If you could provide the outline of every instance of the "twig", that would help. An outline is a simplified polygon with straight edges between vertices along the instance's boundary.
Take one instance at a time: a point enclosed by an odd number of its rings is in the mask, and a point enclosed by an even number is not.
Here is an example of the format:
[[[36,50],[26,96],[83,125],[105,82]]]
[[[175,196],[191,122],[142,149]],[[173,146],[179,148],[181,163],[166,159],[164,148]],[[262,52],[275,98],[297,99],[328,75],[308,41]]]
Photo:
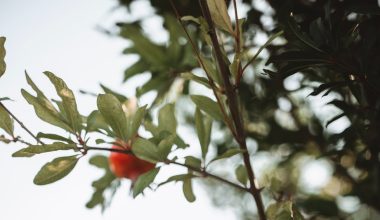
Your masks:
[[[248,177],[250,182],[250,192],[254,198],[256,203],[257,208],[259,217],[262,220],[266,219],[264,206],[261,198],[260,191],[255,184],[255,178],[254,174],[250,160],[250,156],[248,152],[245,137],[245,132],[244,127],[239,109],[236,91],[232,85],[230,79],[231,73],[228,66],[223,59],[223,55],[219,46],[218,38],[217,38],[214,25],[208,5],[206,0],[199,0],[201,7],[202,12],[204,17],[208,24],[209,28],[209,36],[210,36],[217,61],[221,75],[223,79],[228,102],[229,109],[234,123],[237,135],[236,141],[237,141],[241,149],[244,150],[243,157],[244,163],[247,170]]]
[[[31,132],[17,117],[8,109],[4,106],[2,102],[0,102],[0,106],[4,108],[4,109],[18,124],[31,136],[39,143],[43,145],[45,144]]]
[[[171,160],[167,160],[163,162],[166,164],[174,164],[180,166],[185,167],[195,172],[199,173],[203,177],[209,177],[224,183],[238,189],[247,192],[251,191],[249,189],[237,184],[218,176],[210,173],[204,170],[188,165],[184,164]],[[82,147],[78,147],[79,150],[87,150],[85,151],[92,150],[107,151],[133,155],[133,153],[131,150],[123,149],[106,148],[98,147],[93,147],[87,146],[86,148]]]
[[[247,192],[249,192],[249,189],[237,184],[210,173],[204,170],[188,165],[184,164],[175,161],[167,160],[169,161],[165,161],[170,164],[174,164],[180,166],[188,168],[188,169],[198,173],[202,175],[204,177],[209,177],[224,183],[240,190]]]

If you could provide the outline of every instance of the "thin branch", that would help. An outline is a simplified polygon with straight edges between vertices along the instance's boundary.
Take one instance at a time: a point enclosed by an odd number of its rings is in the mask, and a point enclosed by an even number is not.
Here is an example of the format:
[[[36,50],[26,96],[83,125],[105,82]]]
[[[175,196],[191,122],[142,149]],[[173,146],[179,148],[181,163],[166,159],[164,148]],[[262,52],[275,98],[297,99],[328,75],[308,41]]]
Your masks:
[[[244,163],[247,170],[248,176],[250,183],[250,192],[254,198],[256,203],[257,208],[259,217],[262,220],[266,219],[264,206],[261,198],[260,191],[255,184],[255,178],[254,174],[250,160],[250,156],[248,152],[245,137],[245,132],[240,111],[239,108],[237,96],[237,90],[234,89],[230,80],[231,73],[228,66],[224,60],[223,57],[216,34],[216,32],[209,8],[206,0],[199,0],[201,7],[202,12],[204,17],[207,22],[209,27],[209,31],[208,33],[211,39],[213,46],[214,51],[217,61],[221,75],[223,79],[226,93],[228,100],[228,104],[235,127],[237,135],[236,141],[237,141],[241,149],[244,150],[243,157]]]
[[[240,190],[247,192],[249,192],[249,189],[225,179],[210,173],[204,170],[188,165],[184,164],[175,161],[167,160],[169,161],[165,161],[170,164],[174,164],[180,166],[188,168],[188,169],[198,173],[202,175],[204,177],[209,177],[224,183]]]
[[[0,106],[4,108],[4,109],[18,124],[31,136],[39,143],[44,145],[44,143],[31,132],[17,117],[8,109],[4,106],[2,102],[0,102]]]
[[[185,167],[191,170],[200,174],[204,177],[209,177],[224,183],[238,189],[247,192],[251,191],[249,189],[237,184],[218,176],[210,173],[204,170],[188,165],[184,164],[171,160],[167,160],[163,163],[170,164],[174,164],[180,166]],[[100,147],[94,147],[86,146],[86,148],[82,147],[78,147],[79,150],[86,150],[84,151],[92,150],[107,151],[133,155],[133,153],[131,150],[123,149],[106,148]]]

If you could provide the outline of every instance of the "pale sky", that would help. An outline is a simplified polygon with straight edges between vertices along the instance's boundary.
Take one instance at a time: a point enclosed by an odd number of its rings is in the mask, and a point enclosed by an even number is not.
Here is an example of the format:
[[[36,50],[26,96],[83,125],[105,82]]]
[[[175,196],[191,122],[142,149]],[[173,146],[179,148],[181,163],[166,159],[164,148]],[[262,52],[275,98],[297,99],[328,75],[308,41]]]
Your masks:
[[[80,112],[85,115],[96,108],[95,98],[78,94],[78,89],[84,89],[95,92],[100,92],[98,84],[101,82],[110,87],[126,94],[132,94],[135,87],[121,84],[122,73],[131,61],[120,53],[127,43],[117,38],[109,38],[95,29],[96,25],[111,27],[114,21],[123,18],[123,10],[110,11],[116,4],[116,0],[0,0],[0,35],[7,37],[6,50],[7,73],[0,79],[0,97],[8,96],[16,101],[5,103],[32,131],[65,133],[39,120],[35,115],[33,109],[20,95],[21,87],[30,90],[25,81],[23,70],[27,70],[33,79],[51,98],[56,97],[52,87],[42,72],[48,70],[53,72],[65,80],[69,87],[75,91]],[[175,220],[180,219],[184,220],[205,219],[210,220],[217,219],[236,220],[231,210],[215,209],[211,204],[201,187],[195,185],[196,202],[192,204],[187,203],[182,194],[181,185],[170,184],[135,200],[128,196],[128,183],[124,184],[118,192],[111,207],[102,215],[99,209],[91,210],[86,209],[85,205],[92,193],[91,182],[101,175],[100,171],[88,165],[87,159],[81,160],[72,173],[61,181],[47,186],[35,186],[32,182],[34,176],[43,164],[58,156],[64,156],[61,152],[26,159],[12,158],[10,154],[24,146],[17,144],[7,145],[0,143],[0,219],[9,220],[29,219],[50,220],[84,219],[101,220],[137,219],[141,220],[156,219]],[[24,132],[16,126],[16,133],[30,140]],[[184,170],[172,169],[173,173]]]

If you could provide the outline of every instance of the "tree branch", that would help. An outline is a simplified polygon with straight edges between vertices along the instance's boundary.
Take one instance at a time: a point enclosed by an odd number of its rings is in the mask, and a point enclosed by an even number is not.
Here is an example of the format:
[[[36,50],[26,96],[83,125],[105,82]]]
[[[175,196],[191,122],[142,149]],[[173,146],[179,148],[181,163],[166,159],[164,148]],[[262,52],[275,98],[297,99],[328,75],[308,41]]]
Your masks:
[[[0,102],[0,106],[4,108],[4,109],[18,124],[31,136],[39,143],[43,145],[45,144],[38,138],[23,124],[10,110],[6,108],[2,102]]]
[[[230,80],[231,73],[228,66],[224,60],[222,52],[220,48],[214,25],[208,5],[206,0],[199,0],[201,8],[203,15],[209,26],[209,35],[211,39],[213,46],[214,51],[221,75],[223,79],[224,84],[230,112],[234,123],[237,136],[236,140],[243,151],[244,149],[243,157],[244,163],[247,170],[248,177],[250,182],[250,192],[253,196],[255,200],[258,212],[259,218],[262,220],[266,219],[264,206],[261,198],[260,191],[255,184],[255,178],[246,144],[244,126],[242,121],[241,114],[237,97],[237,90],[234,89]]]

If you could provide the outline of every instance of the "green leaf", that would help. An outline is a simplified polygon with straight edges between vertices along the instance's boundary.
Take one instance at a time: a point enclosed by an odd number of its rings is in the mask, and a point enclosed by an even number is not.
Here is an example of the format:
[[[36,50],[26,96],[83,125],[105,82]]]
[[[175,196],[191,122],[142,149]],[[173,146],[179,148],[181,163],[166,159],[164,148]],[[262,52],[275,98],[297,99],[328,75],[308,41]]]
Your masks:
[[[164,51],[163,47],[155,44],[148,38],[143,34],[140,28],[133,24],[123,24],[120,35],[132,41],[134,50],[147,62],[151,65],[160,66],[167,62],[166,61],[165,51]]]
[[[216,120],[223,120],[223,115],[217,103],[211,99],[207,97],[199,95],[191,95],[191,98],[192,100],[196,105],[199,109],[205,112],[210,116]]]
[[[75,143],[70,139],[56,134],[45,133],[39,132],[36,137],[40,139],[43,138],[53,140],[63,141],[69,143],[73,143],[71,144]]]
[[[60,142],[55,142],[51,144],[41,145],[31,145],[26,148],[24,148],[12,154],[12,157],[31,157],[37,154],[55,151],[62,150],[76,150],[77,148],[75,144],[68,144]]]
[[[21,92],[23,96],[27,101],[27,102],[33,106],[37,116],[42,120],[50,124],[54,125],[63,129],[67,131],[73,132],[72,128],[68,125],[54,108],[50,108],[44,100],[33,96],[26,91],[22,89]]]
[[[90,113],[90,114],[87,118],[87,125],[86,130],[87,132],[96,131],[99,129],[106,130],[104,131],[109,131],[109,127],[107,123],[102,115],[99,110],[94,110],[94,111]]]
[[[140,60],[136,62],[125,70],[124,75],[124,82],[128,80],[130,78],[140,73],[142,73],[149,70],[149,65],[141,59]]]
[[[288,26],[289,28],[296,37],[302,42],[306,45],[315,50],[323,53],[323,51],[317,47],[317,45],[305,34],[301,31],[297,24],[291,16],[288,20]]]
[[[127,120],[121,104],[117,98],[114,95],[110,94],[100,94],[98,97],[97,102],[98,108],[106,122],[110,125],[112,129],[115,133],[116,137],[119,138],[123,140],[127,140],[127,135],[128,131]]]
[[[158,122],[159,128],[161,131],[165,130],[170,132],[174,134],[176,133],[177,123],[177,121],[175,115],[175,109],[174,104],[168,104],[166,105],[160,109],[158,117]]]
[[[129,137],[131,137],[138,133],[138,129],[142,123],[143,120],[146,113],[146,109],[147,105],[144,106],[139,108],[138,109],[134,115],[130,127]]]
[[[229,149],[221,155],[218,156],[213,159],[209,162],[209,164],[217,160],[224,159],[228,158],[241,153],[244,153],[245,151],[238,148],[233,148]]]
[[[90,200],[86,203],[86,207],[90,208],[94,208],[95,206],[100,205],[103,212],[110,203],[117,189],[120,185],[120,182],[115,176],[109,168],[108,157],[101,155],[94,155],[89,161],[90,164],[96,166],[97,168],[104,169],[105,171],[104,175],[100,178],[94,181],[93,181],[92,185],[95,190]],[[111,191],[106,195],[110,195],[107,200],[104,195],[106,191]]]
[[[195,115],[195,121],[196,129],[198,136],[199,141],[201,146],[202,154],[202,158],[205,159],[208,151],[208,147],[210,143],[211,132],[212,128],[212,122],[211,118],[208,117],[203,115],[199,108],[196,108]]]
[[[203,85],[208,88],[212,88],[210,86],[207,78],[198,76],[190,72],[185,72],[180,74],[181,77],[187,80],[191,80],[196,82],[202,85]]]
[[[82,122],[81,117],[78,111],[76,102],[75,97],[72,91],[67,86],[65,82],[60,78],[54,75],[53,73],[47,71],[43,73],[49,78],[49,79],[53,84],[55,88],[57,93],[60,97],[62,100],[63,109],[65,110],[65,115],[68,121],[68,122],[75,132],[79,133],[82,127]]]
[[[268,220],[303,220],[304,218],[291,201],[286,201],[284,202],[280,202],[269,205],[266,211],[266,213]]]
[[[4,46],[5,44],[6,38],[4,37],[0,37],[0,78],[5,72],[6,68],[6,64],[4,59],[6,54],[6,51]]]
[[[167,158],[167,157],[171,151],[172,147],[175,142],[176,138],[177,138],[176,135],[171,134],[159,142],[158,147],[158,152],[162,157],[163,158]]]
[[[77,163],[79,159],[76,154],[72,156],[62,157],[57,158],[50,162],[49,162],[42,167],[33,180],[34,184],[39,185],[44,185],[52,183],[57,181],[68,175],[73,169]]]
[[[227,6],[225,0],[207,0],[207,4],[209,8],[213,21],[217,27],[226,31],[233,35],[234,33],[232,26],[231,20],[228,14]]]
[[[121,103],[123,103],[129,99],[125,96],[121,94],[114,91],[107,87],[102,84],[100,84],[100,86],[106,94],[107,93],[114,95]]]
[[[103,155],[96,155],[92,157],[91,157],[89,161],[90,164],[95,166],[99,168],[108,169],[109,169],[109,162],[108,158]]]
[[[1,103],[0,108],[0,128],[1,128],[6,132],[13,137],[14,137],[14,124],[13,120],[10,116],[9,114],[5,109]]]
[[[1,96],[0,101],[5,101],[12,100],[8,97],[2,97]]]
[[[153,143],[148,140],[142,138],[138,138],[133,144],[132,149],[132,151],[136,157],[140,158],[140,159],[154,163],[166,159],[161,155],[159,154],[157,146]]]
[[[199,169],[201,168],[201,164],[202,164],[200,159],[197,158],[192,156],[186,156],[185,159],[185,164],[191,167]]]
[[[154,180],[160,169],[159,167],[154,169],[139,176],[135,183],[133,187],[133,195],[134,199],[136,197],[144,191],[144,189],[148,187]]]
[[[183,192],[185,197],[188,202],[193,202],[197,199],[196,198],[193,192],[192,186],[192,182],[191,178],[187,178],[183,180]]]
[[[158,183],[158,187],[159,187],[168,183],[171,182],[176,181],[174,182],[183,181],[186,179],[192,178],[195,177],[193,174],[189,173],[186,174],[182,174],[169,177],[167,180],[159,184]]]
[[[240,165],[236,168],[235,173],[237,180],[241,183],[246,186],[248,182],[248,178],[247,171],[244,165],[240,164],[242,165]]]

